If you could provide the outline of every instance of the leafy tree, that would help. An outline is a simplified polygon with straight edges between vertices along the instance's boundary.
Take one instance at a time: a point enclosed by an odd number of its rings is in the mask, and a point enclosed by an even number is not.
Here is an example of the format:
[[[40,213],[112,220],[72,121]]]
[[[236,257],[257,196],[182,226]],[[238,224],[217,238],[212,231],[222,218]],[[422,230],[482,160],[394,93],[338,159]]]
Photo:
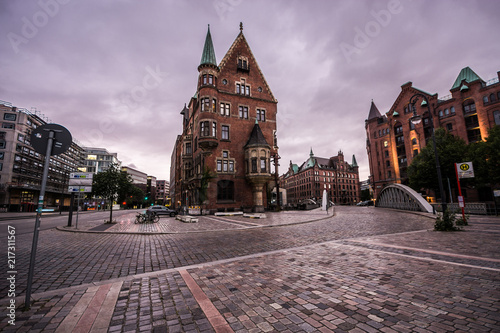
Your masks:
[[[372,196],[369,189],[365,189],[361,191],[361,193],[360,200],[362,201],[366,201],[372,199]]]
[[[123,200],[133,187],[131,177],[125,172],[120,171],[118,164],[111,164],[107,170],[94,175],[92,193],[95,196],[100,196],[106,199],[110,204],[110,216],[109,223],[112,223],[112,208],[115,200]]]
[[[456,188],[456,182],[451,181],[456,178],[455,168],[454,163],[463,162],[467,155],[468,148],[464,140],[454,136],[441,127],[435,130],[436,147],[438,154],[440,164],[443,183],[443,187],[446,188],[446,179],[449,178],[451,186]],[[418,192],[422,189],[431,189],[438,193],[439,187],[432,139],[429,142],[413,160],[411,164],[408,168],[409,185]],[[444,194],[440,194],[446,196],[446,189]]]
[[[500,184],[500,131],[500,126],[494,126],[489,131],[489,135],[486,141],[486,147],[485,151],[487,156],[482,157],[485,162],[486,160],[486,165],[488,177],[490,184],[496,185]]]

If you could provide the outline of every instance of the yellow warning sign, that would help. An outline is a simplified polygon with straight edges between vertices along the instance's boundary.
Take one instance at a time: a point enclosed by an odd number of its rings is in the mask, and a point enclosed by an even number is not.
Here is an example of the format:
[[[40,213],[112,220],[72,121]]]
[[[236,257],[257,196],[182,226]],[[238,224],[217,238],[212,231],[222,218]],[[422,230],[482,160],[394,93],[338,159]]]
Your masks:
[[[474,172],[472,162],[464,162],[460,163],[455,163],[458,176],[458,178],[474,178]]]

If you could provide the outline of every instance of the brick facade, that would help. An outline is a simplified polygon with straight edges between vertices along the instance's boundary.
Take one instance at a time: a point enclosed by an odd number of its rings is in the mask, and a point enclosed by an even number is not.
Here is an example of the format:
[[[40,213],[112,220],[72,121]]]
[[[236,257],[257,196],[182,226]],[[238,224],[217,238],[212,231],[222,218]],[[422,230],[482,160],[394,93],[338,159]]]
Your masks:
[[[294,206],[299,205],[308,199],[312,199],[321,204],[323,192],[326,189],[329,200],[337,204],[354,204],[360,201],[360,192],[359,169],[354,156],[351,165],[344,160],[344,154],[340,150],[336,156],[328,158],[315,157],[311,149],[310,158],[300,165],[294,164],[290,161],[288,172],[282,177],[280,183],[286,190],[288,204]]]
[[[432,126],[427,110],[427,106],[422,106],[423,96],[427,98],[432,115],[433,124],[435,128],[443,127],[454,135],[460,137],[468,144],[486,139],[490,128],[500,124],[500,72],[497,73],[498,77],[488,81],[483,80],[469,68],[465,67],[460,73],[450,91],[450,95],[439,98],[437,93],[431,94],[416,88],[409,82],[401,86],[401,92],[388,112],[382,115],[373,102],[368,117],[365,122],[367,141],[367,148],[370,170],[369,180],[376,198],[385,186],[394,183],[408,184],[407,167],[411,164],[412,160],[429,141],[432,135]],[[419,98],[415,106],[416,113],[423,116],[423,120],[420,124],[414,125],[409,120],[413,115],[413,110],[410,104],[410,99],[417,94]]]
[[[197,92],[181,113],[183,117],[183,132],[176,144],[175,163],[171,164],[175,172],[175,179],[171,179],[176,205],[199,206],[211,212],[229,210],[261,210],[267,207],[268,183],[271,179],[270,166],[271,154],[277,153],[276,136],[276,123],[277,103],[256,61],[244,36],[242,30],[220,63],[216,64],[209,29],[201,63],[198,68]],[[265,141],[256,146],[248,144],[255,127],[258,127]],[[258,169],[252,169],[253,163],[258,163]]]

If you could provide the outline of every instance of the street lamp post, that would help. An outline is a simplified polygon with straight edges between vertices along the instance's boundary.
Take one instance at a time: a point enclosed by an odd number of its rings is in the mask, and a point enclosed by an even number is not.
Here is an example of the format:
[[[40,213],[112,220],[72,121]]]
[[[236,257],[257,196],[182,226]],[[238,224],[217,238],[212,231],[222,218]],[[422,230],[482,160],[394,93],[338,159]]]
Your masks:
[[[425,95],[418,93],[413,95],[410,99],[410,103],[412,106],[413,111],[413,115],[409,120],[415,125],[419,124],[422,120],[422,116],[418,115],[416,112],[415,104],[418,100],[420,96],[423,100],[421,104],[422,107],[427,107],[428,112],[429,114],[432,132],[433,147],[434,151],[436,167],[438,179],[438,184],[441,197],[442,212],[444,213],[447,209],[447,205],[442,180],[441,169],[436,145],[435,132],[435,128],[433,120],[433,116],[430,109],[430,105]]]
[[[272,155],[272,156],[275,168],[275,173],[276,193],[276,205],[277,203],[276,211],[278,211],[278,213],[281,209],[280,205],[279,192],[279,178],[278,173],[279,159],[281,158],[278,154],[277,152]]]

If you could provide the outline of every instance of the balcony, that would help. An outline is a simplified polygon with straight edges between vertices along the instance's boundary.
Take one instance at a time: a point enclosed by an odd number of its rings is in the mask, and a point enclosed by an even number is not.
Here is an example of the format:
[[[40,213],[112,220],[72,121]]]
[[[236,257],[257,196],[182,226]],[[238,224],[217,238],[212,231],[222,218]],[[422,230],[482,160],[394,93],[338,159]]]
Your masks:
[[[204,151],[211,150],[215,149],[218,145],[218,139],[215,137],[210,136],[206,136],[204,137],[199,137],[198,142],[199,147]]]

